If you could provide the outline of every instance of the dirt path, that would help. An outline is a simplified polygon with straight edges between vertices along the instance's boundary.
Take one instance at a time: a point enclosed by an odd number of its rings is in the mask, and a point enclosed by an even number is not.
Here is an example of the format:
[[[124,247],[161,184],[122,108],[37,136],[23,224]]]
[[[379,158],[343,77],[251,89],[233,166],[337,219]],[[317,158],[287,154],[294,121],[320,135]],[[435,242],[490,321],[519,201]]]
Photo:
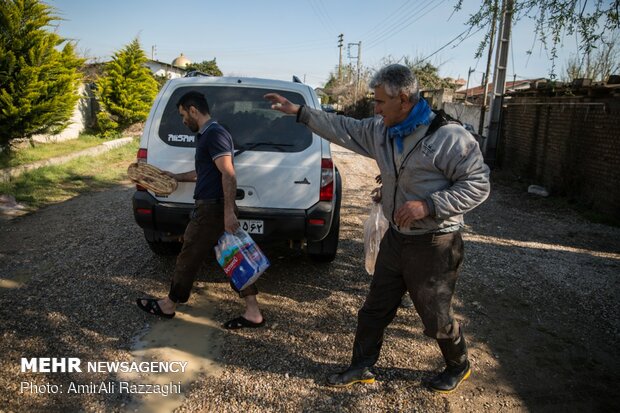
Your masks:
[[[372,161],[334,147],[335,158],[344,178],[341,242],[336,262],[319,266],[299,254],[278,246],[264,247],[273,264],[259,282],[259,298],[268,321],[266,329],[229,332],[219,328],[220,323],[238,314],[242,307],[213,261],[206,265],[197,280],[195,293],[174,324],[156,320],[137,311],[132,300],[145,294],[159,296],[166,293],[174,261],[152,256],[131,216],[130,201],[133,190],[129,185],[72,199],[30,215],[0,223],[0,411],[91,412],[134,411],[135,395],[107,393],[76,394],[20,391],[21,383],[61,385],[105,381],[117,382],[123,378],[115,373],[21,373],[19,364],[21,357],[78,357],[83,360],[135,361],[136,339],[165,341],[163,331],[188,338],[187,328],[197,323],[196,312],[208,320],[194,340],[180,340],[172,346],[180,353],[148,356],[156,359],[186,358],[197,369],[195,357],[212,357],[219,374],[175,375],[171,379],[182,383],[179,412],[349,411],[353,412],[406,411],[442,412],[615,411],[619,394],[619,321],[620,229],[588,223],[569,211],[555,208],[549,202],[496,184],[490,199],[466,217],[466,260],[457,289],[455,308],[469,338],[474,374],[455,395],[439,396],[428,392],[419,382],[442,367],[437,345],[422,334],[422,326],[414,310],[401,310],[388,330],[382,355],[376,367],[379,380],[372,385],[335,390],[323,386],[325,375],[348,364],[357,310],[362,305],[370,280],[363,270],[362,224],[367,214],[376,169]],[[164,396],[160,396],[159,411],[169,411]]]

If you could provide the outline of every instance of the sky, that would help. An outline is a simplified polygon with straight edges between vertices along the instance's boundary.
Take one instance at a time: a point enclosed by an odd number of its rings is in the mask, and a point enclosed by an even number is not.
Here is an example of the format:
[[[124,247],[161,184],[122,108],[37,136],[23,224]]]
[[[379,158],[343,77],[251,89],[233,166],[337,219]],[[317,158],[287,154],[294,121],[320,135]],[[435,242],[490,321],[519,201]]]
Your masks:
[[[357,64],[358,51],[361,47],[360,63],[372,72],[380,67],[387,57],[398,60],[406,56],[412,59],[432,56],[428,61],[439,68],[440,76],[467,79],[469,70],[473,69],[469,82],[470,88],[480,84],[486,65],[486,50],[482,58],[475,59],[475,52],[484,34],[484,29],[454,47],[450,45],[436,52],[466,29],[465,22],[481,3],[471,0],[465,0],[463,10],[454,13],[455,0],[294,0],[185,0],[181,2],[156,0],[46,0],[61,18],[55,30],[63,37],[77,41],[77,50],[83,56],[105,62],[137,36],[147,56],[169,64],[181,53],[195,63],[215,58],[224,75],[273,78],[290,81],[294,74],[313,87],[322,87],[336,69],[339,61],[338,35],[343,34],[343,63]],[[547,52],[535,41],[533,24],[525,19],[514,24],[506,80],[548,77],[551,65]],[[576,53],[576,39],[565,39],[566,47],[561,50],[556,65],[561,70],[568,58]],[[533,54],[526,53],[534,45]]]

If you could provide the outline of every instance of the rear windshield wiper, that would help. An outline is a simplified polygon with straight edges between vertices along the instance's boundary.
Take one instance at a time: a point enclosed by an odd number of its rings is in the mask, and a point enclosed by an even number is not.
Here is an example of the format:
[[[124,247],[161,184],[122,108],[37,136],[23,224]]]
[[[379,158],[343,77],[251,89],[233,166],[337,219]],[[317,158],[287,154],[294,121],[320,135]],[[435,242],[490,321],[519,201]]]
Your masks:
[[[241,148],[234,153],[234,156],[237,156],[244,152],[248,150],[252,150],[258,147],[263,146],[271,146],[277,149],[282,150],[283,148],[295,146],[292,144],[279,143],[267,142],[256,142],[254,143],[249,145],[249,146]]]

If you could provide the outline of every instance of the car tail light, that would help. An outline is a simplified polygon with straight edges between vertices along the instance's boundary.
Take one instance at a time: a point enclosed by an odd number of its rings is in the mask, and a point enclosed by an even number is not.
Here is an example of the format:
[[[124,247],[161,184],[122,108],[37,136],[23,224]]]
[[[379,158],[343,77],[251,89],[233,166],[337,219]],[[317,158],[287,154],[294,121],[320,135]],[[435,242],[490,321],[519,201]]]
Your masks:
[[[150,215],[152,214],[152,210],[151,209],[143,208],[139,208],[135,211],[139,214],[144,215]]]
[[[136,161],[139,162],[146,163],[147,159],[147,149],[145,148],[139,148],[138,152],[137,153]],[[148,191],[143,187],[139,185],[136,185],[136,190],[139,191]]]
[[[334,196],[334,167],[332,159],[323,158],[321,161],[321,174],[320,201],[332,201]]]
[[[137,162],[145,162],[146,164],[147,158],[147,149],[145,148],[140,148],[137,153]]]
[[[325,220],[323,219],[308,219],[308,224],[312,225],[321,226],[325,225]]]

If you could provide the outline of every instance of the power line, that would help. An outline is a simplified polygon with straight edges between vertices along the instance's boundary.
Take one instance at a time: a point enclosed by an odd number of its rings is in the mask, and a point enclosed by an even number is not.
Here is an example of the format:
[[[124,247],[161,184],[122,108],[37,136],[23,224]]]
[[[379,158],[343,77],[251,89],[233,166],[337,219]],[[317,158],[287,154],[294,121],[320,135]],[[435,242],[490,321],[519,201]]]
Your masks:
[[[329,17],[325,15],[322,9],[320,9],[319,4],[314,1],[310,0],[309,3],[315,15],[326,30],[331,31],[329,32],[334,31],[332,27],[330,26],[328,21]]]
[[[325,5],[323,1],[324,0],[318,0],[318,5],[320,10],[321,9],[322,10],[327,22],[330,27],[331,31],[335,31],[334,28],[335,27],[334,23],[329,14],[329,10]]]
[[[447,47],[453,43],[466,33],[471,31],[473,29],[469,28],[462,32],[454,38],[431,54],[420,60],[423,61],[428,60],[428,59]],[[463,41],[471,37],[476,34],[484,28],[482,27],[476,31],[461,39],[459,43],[459,44]]]
[[[366,38],[379,29],[383,29],[386,27],[383,23],[390,19],[393,16],[397,14],[402,9],[406,6],[408,6],[411,8],[417,8],[416,4],[405,0],[405,2],[399,6],[396,10],[387,16],[369,30],[369,31],[362,35],[362,38],[366,39]],[[403,12],[408,14],[410,10]]]
[[[389,37],[392,32],[404,25],[408,26],[409,24],[413,23],[412,18],[422,10],[431,5],[435,0],[428,0],[424,5],[417,5],[412,3],[413,7],[410,7],[404,11],[392,22],[382,27],[372,36],[364,40],[366,44],[374,45]]]
[[[432,8],[425,12],[423,12],[438,0],[429,0],[425,5],[419,6],[412,12],[403,16],[391,26],[386,28],[377,34],[374,39],[367,40],[368,45],[367,48],[372,48],[399,33],[420,19],[434,9]],[[445,0],[441,0],[440,4],[446,1]]]

